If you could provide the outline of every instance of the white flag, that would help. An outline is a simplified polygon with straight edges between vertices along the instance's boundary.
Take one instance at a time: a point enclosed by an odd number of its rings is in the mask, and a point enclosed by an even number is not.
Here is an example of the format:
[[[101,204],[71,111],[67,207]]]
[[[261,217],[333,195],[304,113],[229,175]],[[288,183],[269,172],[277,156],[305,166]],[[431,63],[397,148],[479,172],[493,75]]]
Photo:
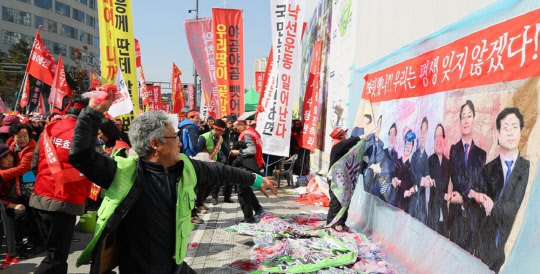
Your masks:
[[[125,81],[120,66],[115,79],[115,84],[118,90],[118,95],[122,95],[119,97],[115,96],[116,99],[114,101],[108,112],[111,116],[116,117],[121,115],[130,113],[134,108],[130,95],[130,94]]]

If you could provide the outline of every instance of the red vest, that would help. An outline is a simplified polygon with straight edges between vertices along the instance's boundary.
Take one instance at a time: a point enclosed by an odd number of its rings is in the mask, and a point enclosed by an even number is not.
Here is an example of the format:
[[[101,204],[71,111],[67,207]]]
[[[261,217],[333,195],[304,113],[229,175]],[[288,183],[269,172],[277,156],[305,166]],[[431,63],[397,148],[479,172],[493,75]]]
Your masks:
[[[73,204],[83,205],[90,192],[91,182],[85,176],[78,176],[75,178],[66,178],[66,182],[55,180],[51,172],[47,158],[47,154],[45,150],[46,146],[44,142],[46,141],[45,132],[43,132],[40,139],[38,171],[34,188],[34,193],[38,195]],[[62,120],[51,123],[47,127],[50,133],[49,137],[52,144],[56,151],[59,160],[62,166],[62,170],[66,170],[74,167],[69,162],[69,150],[71,146],[74,130],[77,120],[74,118],[69,117]]]
[[[264,164],[262,149],[262,140],[260,134],[254,129],[250,127],[249,128],[245,130],[241,133],[239,137],[239,141],[242,141],[244,136],[247,135],[254,141],[256,148],[256,152],[254,156],[255,159],[259,168]]]

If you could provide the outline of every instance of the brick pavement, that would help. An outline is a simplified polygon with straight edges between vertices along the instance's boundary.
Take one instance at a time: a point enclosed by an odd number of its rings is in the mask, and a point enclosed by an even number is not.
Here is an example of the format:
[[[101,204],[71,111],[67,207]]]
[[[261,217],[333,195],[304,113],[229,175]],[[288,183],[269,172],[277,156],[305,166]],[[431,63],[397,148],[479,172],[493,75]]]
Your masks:
[[[197,273],[239,273],[239,271],[232,270],[227,266],[233,261],[239,259],[249,259],[251,247],[253,246],[252,237],[226,232],[226,228],[232,225],[237,221],[243,219],[242,212],[238,203],[221,203],[224,197],[220,196],[220,204],[213,206],[208,199],[207,205],[210,209],[208,213],[199,215],[205,220],[204,224],[195,227],[190,236],[190,241],[199,243],[198,247],[188,250],[185,260]],[[292,188],[283,188],[279,190],[279,196],[267,198],[259,192],[255,192],[261,204],[266,211],[276,214],[310,213],[313,211],[326,212],[327,208],[302,205],[292,201],[298,196],[290,193]],[[84,265],[78,268],[75,267],[75,261],[91,238],[93,234],[81,232],[77,227],[74,236],[78,241],[72,242],[71,251],[68,261],[68,273],[89,273],[90,265]],[[32,273],[44,257],[40,256],[32,259],[24,260],[0,272],[5,273]],[[6,249],[4,245],[0,254],[4,259]],[[233,200],[237,201],[237,197],[233,193]]]

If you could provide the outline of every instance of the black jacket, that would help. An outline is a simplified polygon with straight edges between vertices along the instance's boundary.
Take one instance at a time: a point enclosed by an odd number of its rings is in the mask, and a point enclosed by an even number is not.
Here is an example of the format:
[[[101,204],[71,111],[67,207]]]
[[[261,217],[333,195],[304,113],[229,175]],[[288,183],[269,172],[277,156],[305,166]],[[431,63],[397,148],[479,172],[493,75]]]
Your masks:
[[[117,169],[115,160],[107,156],[97,153],[94,148],[97,138],[96,138],[103,114],[89,108],[82,110],[75,128],[74,133],[73,140],[69,155],[70,163],[85,175],[89,179],[100,186],[106,189],[111,185]],[[246,186],[252,185],[254,180],[252,173],[229,166],[218,163],[213,163],[191,160],[197,176],[198,184],[211,185],[218,183],[222,180],[233,182]],[[115,237],[115,233],[113,233],[140,196],[142,190],[141,181],[137,179],[125,198],[116,209],[106,225],[100,239],[95,248],[94,257],[92,262],[91,273],[98,273],[102,259],[96,256],[97,251],[101,251],[104,242],[111,242],[111,238]],[[141,170],[141,166],[138,162],[137,167],[137,175],[141,174],[145,170]],[[139,250],[142,254],[152,252],[152,245],[149,250]],[[144,241],[144,239],[131,239],[136,240]]]

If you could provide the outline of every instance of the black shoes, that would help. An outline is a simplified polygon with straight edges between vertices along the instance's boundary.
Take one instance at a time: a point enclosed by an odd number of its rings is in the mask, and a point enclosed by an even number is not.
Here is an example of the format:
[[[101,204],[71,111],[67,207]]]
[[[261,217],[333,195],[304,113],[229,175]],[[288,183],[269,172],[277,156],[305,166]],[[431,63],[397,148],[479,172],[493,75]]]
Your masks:
[[[217,198],[213,198],[212,200],[212,204],[215,205],[219,204],[218,203],[218,199]]]
[[[17,249],[17,252],[21,258],[31,258],[35,257],[39,255],[46,250],[44,249],[46,248],[37,246],[31,247],[25,244],[24,244]]]
[[[225,198],[224,201],[224,203],[234,203],[234,201],[230,198]]]
[[[252,218],[244,219],[238,222],[239,223],[256,223],[256,221],[257,221],[255,217],[250,217]]]

